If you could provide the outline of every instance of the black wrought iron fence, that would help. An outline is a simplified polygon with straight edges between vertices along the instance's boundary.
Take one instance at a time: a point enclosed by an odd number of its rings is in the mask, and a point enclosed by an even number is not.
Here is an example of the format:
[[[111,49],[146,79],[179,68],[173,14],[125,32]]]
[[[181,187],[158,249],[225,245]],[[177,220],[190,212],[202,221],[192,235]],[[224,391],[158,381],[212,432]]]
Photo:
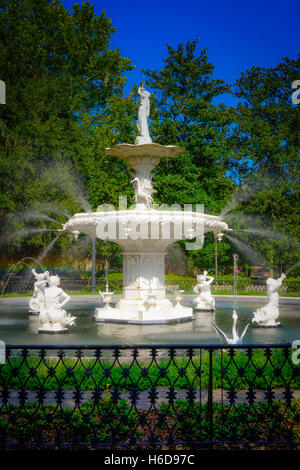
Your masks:
[[[281,445],[296,446],[300,444],[300,365],[294,364],[291,345],[211,345],[49,346],[34,346],[6,346],[6,364],[0,365],[0,446],[86,446],[193,445],[220,445],[226,443],[246,444],[251,443],[255,446]]]
[[[25,294],[33,290],[33,279],[26,280],[12,279],[8,282],[4,280],[0,282],[0,292],[2,288],[5,293],[10,293]],[[91,280],[85,279],[61,279],[60,286],[65,290],[71,292],[78,293],[91,290]],[[110,280],[109,285],[110,289],[121,292],[122,290],[123,284],[122,280]],[[96,279],[96,290],[105,288],[105,279]]]
[[[33,279],[21,280],[13,278],[6,282],[5,279],[0,282],[0,290],[5,287],[4,293],[10,293],[14,292],[19,294],[31,292],[33,288]],[[87,279],[61,279],[61,286],[64,290],[76,293],[83,292],[86,290],[91,290],[91,280]],[[238,289],[242,291],[266,292],[266,284],[264,280],[244,280],[240,279],[238,282]],[[196,280],[190,279],[176,280],[168,279],[166,282],[166,289],[172,291],[177,286],[181,289],[187,292],[192,291],[193,287],[196,283]],[[219,279],[217,284],[215,281],[212,285],[212,290],[222,290],[233,291],[233,280]],[[281,289],[282,294],[286,293],[300,292],[300,281],[285,281]],[[122,292],[123,284],[122,280],[109,280],[109,287],[117,292]],[[103,289],[105,286],[105,279],[96,279],[96,283],[97,289]]]

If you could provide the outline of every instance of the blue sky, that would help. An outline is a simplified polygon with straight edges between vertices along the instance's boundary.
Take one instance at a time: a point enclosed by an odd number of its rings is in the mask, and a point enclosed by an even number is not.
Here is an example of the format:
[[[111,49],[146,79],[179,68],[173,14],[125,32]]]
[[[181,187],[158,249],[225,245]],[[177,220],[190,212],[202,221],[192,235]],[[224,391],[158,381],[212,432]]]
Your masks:
[[[166,42],[173,47],[190,40],[200,37],[198,49],[207,48],[209,61],[215,65],[215,77],[231,83],[243,72],[254,65],[264,67],[276,66],[283,57],[295,58],[300,51],[299,44],[300,4],[299,0],[256,0],[250,1],[222,0],[150,0],[146,2],[131,0],[91,0],[97,15],[104,10],[117,30],[112,37],[112,46],[120,49],[122,55],[131,59],[136,69],[126,75],[128,79],[126,92],[135,84],[144,78],[140,71],[143,67],[158,70],[163,67],[163,58],[167,56]],[[65,8],[72,9],[72,4],[77,2],[70,0],[63,1]],[[228,96],[224,101],[230,104],[231,100]]]

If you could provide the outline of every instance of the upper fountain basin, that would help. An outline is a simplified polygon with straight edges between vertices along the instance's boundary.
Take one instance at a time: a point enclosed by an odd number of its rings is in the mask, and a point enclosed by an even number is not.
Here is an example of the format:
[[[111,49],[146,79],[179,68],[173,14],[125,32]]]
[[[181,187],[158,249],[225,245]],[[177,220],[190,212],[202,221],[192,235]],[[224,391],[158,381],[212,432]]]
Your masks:
[[[123,143],[104,150],[104,154],[107,155],[114,156],[128,163],[136,172],[136,174],[148,177],[153,169],[159,162],[161,158],[175,158],[185,151],[184,149],[173,145],[169,145],[165,146],[157,143],[152,143],[135,145]]]
[[[190,240],[204,235],[204,233],[211,231],[219,235],[228,230],[228,225],[218,217],[197,212],[179,211],[168,211],[152,209],[130,209],[130,210],[84,213],[80,213],[76,214],[64,225],[64,229],[72,233],[76,236],[80,233],[85,233],[91,237],[115,242],[124,247],[128,247],[131,244],[136,245],[139,240],[143,240],[143,244],[147,240],[153,245],[167,246],[177,240]]]

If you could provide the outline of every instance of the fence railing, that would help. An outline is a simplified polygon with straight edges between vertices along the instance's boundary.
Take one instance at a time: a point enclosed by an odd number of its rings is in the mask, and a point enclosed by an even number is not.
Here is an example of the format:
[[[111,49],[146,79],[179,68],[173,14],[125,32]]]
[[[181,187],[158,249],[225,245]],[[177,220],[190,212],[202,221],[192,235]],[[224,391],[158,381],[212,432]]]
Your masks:
[[[82,446],[197,445],[219,446],[229,442],[242,445],[251,443],[255,446],[282,445],[295,446],[300,444],[300,366],[293,362],[291,345],[204,345],[56,346],[20,346],[6,347],[6,363],[0,366],[0,447],[21,446]]]
[[[0,290],[5,287],[5,293],[10,293],[15,292],[20,294],[32,291],[33,287],[33,279],[26,280],[10,279],[6,285],[5,281],[0,281]],[[70,292],[81,292],[85,290],[91,289],[91,280],[85,279],[61,279],[61,288]],[[242,291],[266,292],[266,285],[265,280],[248,280],[238,279],[238,289]],[[190,279],[185,280],[171,279],[166,280],[166,287],[168,291],[168,285],[171,290],[176,286],[186,291],[192,291],[193,287],[196,283],[196,280]],[[219,279],[217,283],[215,281],[212,285],[212,290],[224,290],[233,291],[233,280]],[[300,292],[300,281],[285,281],[280,290],[282,293],[287,292],[287,293]],[[109,287],[116,291],[121,291],[123,286],[122,280],[109,280]],[[102,289],[105,285],[105,279],[96,279],[96,287]]]

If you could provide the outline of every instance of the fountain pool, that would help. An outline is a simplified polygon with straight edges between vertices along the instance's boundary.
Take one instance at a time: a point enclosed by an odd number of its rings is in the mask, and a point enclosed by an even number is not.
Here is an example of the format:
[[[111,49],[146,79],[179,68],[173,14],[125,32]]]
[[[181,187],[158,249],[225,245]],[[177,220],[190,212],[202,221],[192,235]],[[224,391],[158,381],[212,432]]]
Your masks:
[[[99,306],[99,296],[73,296],[67,307],[67,311],[76,317],[76,327],[71,327],[66,335],[38,335],[39,321],[37,316],[28,315],[28,298],[17,299],[0,299],[0,339],[9,344],[48,344],[75,345],[92,344],[96,345],[107,344],[220,344],[221,342],[213,328],[212,321],[216,322],[224,332],[231,332],[232,320],[233,296],[216,296],[216,312],[212,314],[201,312],[195,314],[195,320],[188,323],[170,325],[142,325],[102,323],[96,323],[92,318],[95,308]],[[244,344],[289,343],[300,338],[300,301],[295,299],[280,298],[280,321],[283,327],[274,329],[266,329],[254,327],[250,325],[244,339]],[[247,323],[251,321],[254,311],[266,303],[266,298],[245,298],[238,298],[239,331],[243,329]],[[192,296],[184,295],[181,303],[188,308],[191,304]],[[115,296],[113,301],[117,302],[119,296]],[[170,300],[174,301],[170,295]]]

